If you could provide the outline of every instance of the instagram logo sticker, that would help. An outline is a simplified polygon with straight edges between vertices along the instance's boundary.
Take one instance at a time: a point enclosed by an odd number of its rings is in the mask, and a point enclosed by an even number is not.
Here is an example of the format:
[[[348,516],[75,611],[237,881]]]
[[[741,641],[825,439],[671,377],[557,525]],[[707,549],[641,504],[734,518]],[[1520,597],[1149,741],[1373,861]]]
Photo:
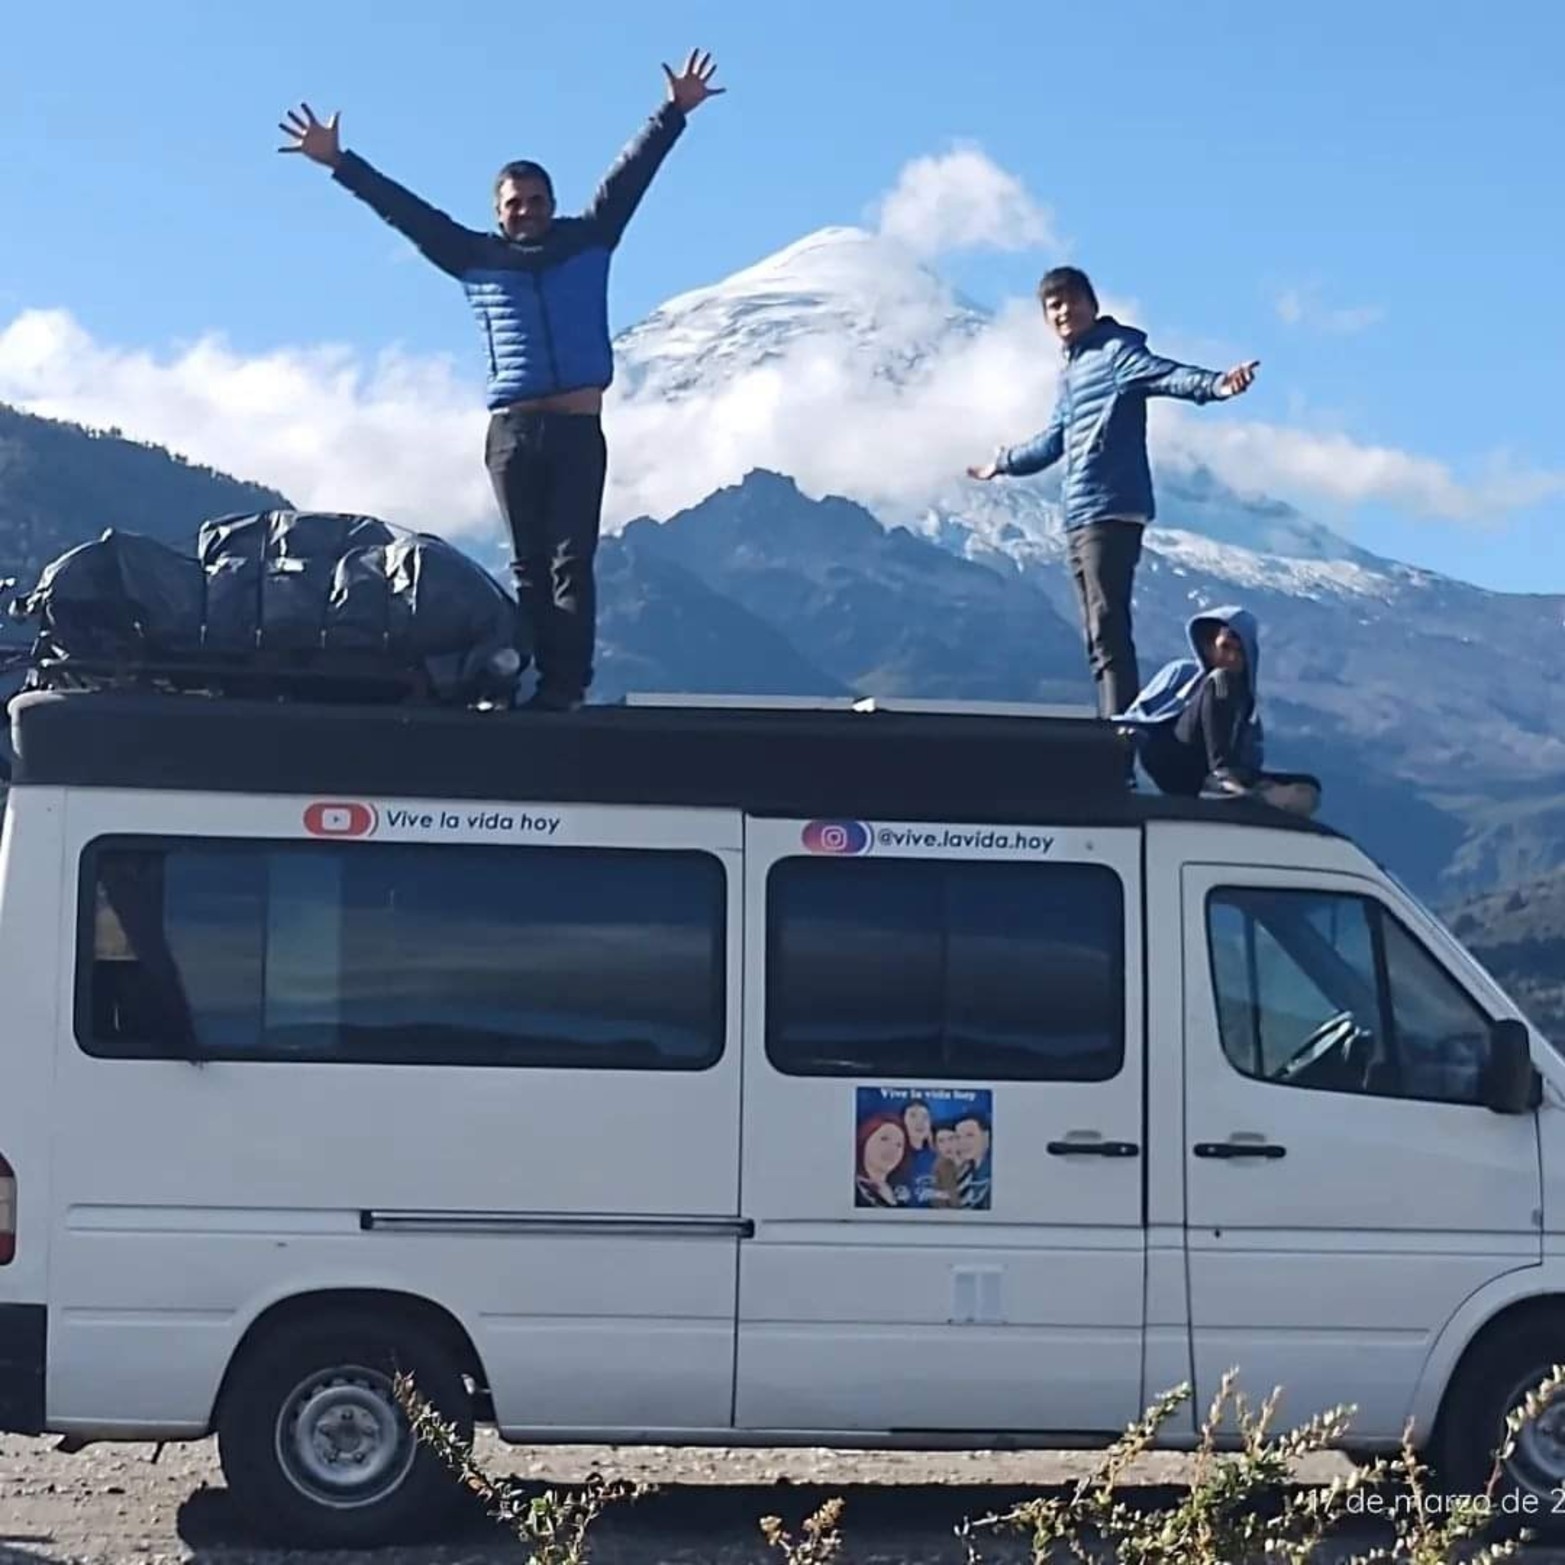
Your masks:
[[[854,855],[864,853],[870,846],[873,837],[870,828],[863,822],[855,820],[816,820],[807,824],[802,831],[802,845],[812,853],[839,855]]]
[[[319,801],[306,808],[303,821],[306,831],[312,836],[332,838],[356,838],[368,835],[374,831],[378,823],[377,813],[373,806],[357,801]]]

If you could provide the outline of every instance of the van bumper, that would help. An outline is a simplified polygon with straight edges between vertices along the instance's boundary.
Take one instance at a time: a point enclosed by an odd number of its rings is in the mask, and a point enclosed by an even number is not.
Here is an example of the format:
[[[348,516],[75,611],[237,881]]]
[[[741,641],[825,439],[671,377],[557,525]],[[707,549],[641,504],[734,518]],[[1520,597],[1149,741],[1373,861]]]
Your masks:
[[[0,1304],[0,1432],[32,1435],[44,1432],[47,1307],[40,1304]]]

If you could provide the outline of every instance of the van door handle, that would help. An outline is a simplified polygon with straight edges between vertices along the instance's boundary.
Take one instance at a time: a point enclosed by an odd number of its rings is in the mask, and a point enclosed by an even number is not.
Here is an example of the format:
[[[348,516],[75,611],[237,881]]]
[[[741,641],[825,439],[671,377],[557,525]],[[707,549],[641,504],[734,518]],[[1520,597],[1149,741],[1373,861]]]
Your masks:
[[[1121,1158],[1138,1156],[1140,1147],[1134,1142],[1090,1140],[1049,1141],[1046,1149],[1050,1155],[1060,1156],[1087,1155]]]
[[[1286,1148],[1275,1143],[1228,1141],[1196,1143],[1193,1149],[1196,1156],[1204,1158],[1227,1159],[1254,1157],[1276,1160],[1285,1156]]]

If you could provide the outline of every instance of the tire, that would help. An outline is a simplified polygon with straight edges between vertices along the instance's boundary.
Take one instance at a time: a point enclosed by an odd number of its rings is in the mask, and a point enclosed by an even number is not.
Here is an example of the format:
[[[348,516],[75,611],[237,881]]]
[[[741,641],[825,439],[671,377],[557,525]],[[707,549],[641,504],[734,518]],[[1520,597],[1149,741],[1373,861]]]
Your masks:
[[[234,1365],[216,1423],[219,1460],[233,1501],[249,1525],[270,1543],[311,1548],[368,1548],[427,1539],[454,1517],[466,1493],[437,1454],[416,1439],[391,1391],[397,1373],[411,1374],[416,1391],[467,1441],[473,1436],[473,1402],[457,1362],[434,1334],[410,1321],[345,1315],[281,1328],[250,1347]]]
[[[1441,1428],[1429,1457],[1436,1486],[1450,1497],[1482,1497],[1493,1471],[1496,1453],[1507,1437],[1506,1419],[1565,1359],[1565,1316],[1539,1315],[1500,1329],[1466,1358],[1452,1381],[1440,1419]],[[1540,1539],[1565,1537],[1565,1391],[1560,1391],[1514,1438],[1514,1448],[1491,1495],[1491,1532],[1502,1537],[1527,1528]]]

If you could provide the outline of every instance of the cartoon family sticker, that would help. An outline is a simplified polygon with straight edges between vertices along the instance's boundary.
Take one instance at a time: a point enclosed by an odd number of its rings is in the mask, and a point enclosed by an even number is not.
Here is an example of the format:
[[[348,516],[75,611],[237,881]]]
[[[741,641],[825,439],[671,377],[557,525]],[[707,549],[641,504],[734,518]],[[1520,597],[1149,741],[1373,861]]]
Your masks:
[[[991,1092],[986,1089],[922,1089],[860,1086],[857,1090],[854,1201],[855,1207],[942,1210],[987,1210],[991,1207],[993,1122]]]

